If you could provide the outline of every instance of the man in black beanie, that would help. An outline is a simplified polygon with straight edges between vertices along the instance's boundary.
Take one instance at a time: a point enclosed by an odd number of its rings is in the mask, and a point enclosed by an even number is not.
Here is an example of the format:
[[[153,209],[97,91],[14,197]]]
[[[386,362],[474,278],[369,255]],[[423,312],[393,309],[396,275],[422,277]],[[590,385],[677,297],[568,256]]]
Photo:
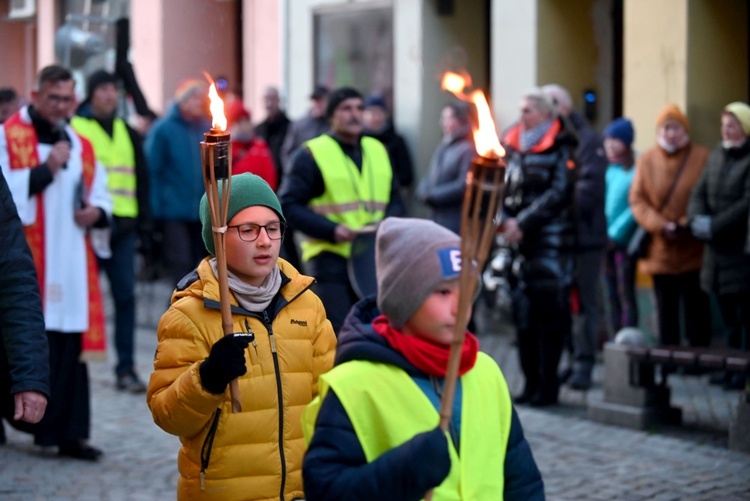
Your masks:
[[[354,88],[344,87],[329,93],[326,114],[331,128],[327,133],[306,142],[291,159],[290,167],[280,191],[280,200],[288,221],[307,237],[302,244],[302,261],[306,273],[316,278],[315,291],[323,302],[329,319],[337,333],[351,307],[358,298],[349,278],[348,263],[351,253],[351,244],[360,229],[368,225],[376,224],[387,216],[400,216],[403,212],[403,207],[387,151],[377,139],[362,136],[364,127],[362,118],[364,107],[362,95]]]
[[[149,205],[148,174],[140,135],[116,115],[119,98],[116,75],[100,70],[93,73],[87,81],[87,94],[71,122],[72,127],[91,142],[96,158],[107,170],[108,188],[114,201],[112,231],[110,237],[111,257],[98,260],[108,278],[115,309],[115,331],[114,336],[118,362],[115,368],[116,386],[120,390],[136,393],[146,392],[145,384],[138,377],[134,367],[135,299],[135,260],[138,235],[144,235],[146,241],[151,227]]]

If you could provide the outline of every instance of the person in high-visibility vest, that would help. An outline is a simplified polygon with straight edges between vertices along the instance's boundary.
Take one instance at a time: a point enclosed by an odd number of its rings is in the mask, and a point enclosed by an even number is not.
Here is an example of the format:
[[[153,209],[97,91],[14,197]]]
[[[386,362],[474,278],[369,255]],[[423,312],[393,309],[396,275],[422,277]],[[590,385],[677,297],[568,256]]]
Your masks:
[[[333,369],[319,378],[319,394],[303,411],[303,430],[309,443],[302,469],[306,501],[355,499],[360,500],[420,500],[433,488],[433,500],[544,500],[543,481],[514,408],[505,379],[495,361],[478,350],[478,340],[467,331],[463,345],[453,409],[448,433],[438,428],[440,403],[457,315],[460,265],[460,236],[435,223],[424,219],[388,218],[380,224],[376,238],[377,298],[365,298],[355,305],[341,332]]]
[[[149,205],[148,176],[141,136],[122,119],[116,116],[119,96],[116,76],[103,70],[92,73],[87,82],[87,96],[78,108],[70,124],[80,134],[91,142],[97,159],[107,170],[107,186],[113,199],[113,224],[109,243],[112,256],[98,261],[108,277],[115,310],[115,328],[114,335],[117,358],[115,369],[116,389],[133,393],[143,393],[147,388],[135,371],[134,351],[135,341],[135,294],[136,268],[135,264],[139,235],[149,235],[151,224]]]
[[[349,278],[347,266],[351,251],[351,243],[361,228],[381,221],[384,217],[402,215],[403,209],[397,180],[393,173],[387,150],[379,140],[363,135],[363,119],[364,101],[361,94],[353,88],[343,87],[329,94],[326,113],[331,126],[328,132],[306,142],[292,159],[289,172],[285,177],[279,195],[285,213],[290,224],[307,237],[302,243],[302,261],[305,272],[318,280],[314,289],[324,303],[328,317],[337,333],[347,313],[358,298]]]

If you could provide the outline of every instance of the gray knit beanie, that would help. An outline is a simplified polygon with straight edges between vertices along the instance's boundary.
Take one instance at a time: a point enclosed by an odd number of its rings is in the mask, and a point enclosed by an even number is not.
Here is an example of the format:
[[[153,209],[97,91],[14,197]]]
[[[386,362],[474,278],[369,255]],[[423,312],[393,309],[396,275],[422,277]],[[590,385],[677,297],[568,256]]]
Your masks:
[[[244,173],[232,176],[231,181],[230,194],[227,217],[227,223],[240,211],[251,206],[266,206],[278,214],[281,221],[285,222],[280,203],[276,195],[266,181],[254,174]],[[200,218],[202,225],[202,236],[206,250],[215,257],[215,251],[210,212],[206,194],[204,194],[200,202]],[[219,194],[221,199],[221,188]]]
[[[378,291],[377,302],[379,308],[394,328],[400,329],[435,289],[441,283],[458,277],[461,268],[460,255],[460,236],[432,221],[423,219],[390,217],[385,219],[379,226],[376,237],[376,271]]]

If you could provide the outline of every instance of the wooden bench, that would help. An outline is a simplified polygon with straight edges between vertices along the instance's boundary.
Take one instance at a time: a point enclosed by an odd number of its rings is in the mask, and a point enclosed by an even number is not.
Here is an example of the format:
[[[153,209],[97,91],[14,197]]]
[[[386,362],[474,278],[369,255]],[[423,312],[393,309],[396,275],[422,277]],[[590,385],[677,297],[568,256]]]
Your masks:
[[[681,367],[693,369],[723,370],[750,374],[750,352],[731,349],[703,347],[661,346],[653,347],[628,347],[628,354],[633,361],[640,363],[645,363],[662,366],[667,368],[674,367]]]
[[[601,401],[589,400],[588,415],[592,420],[637,429],[644,429],[663,424],[680,424],[682,420],[682,410],[670,404],[671,391],[668,384],[668,375],[680,367],[691,369],[722,370],[745,373],[750,379],[750,352],[720,348],[696,348],[676,346],[631,346],[607,343],[604,348],[604,364],[603,397]],[[730,424],[729,442],[730,448],[750,453],[750,392],[746,390],[741,392],[738,405]]]

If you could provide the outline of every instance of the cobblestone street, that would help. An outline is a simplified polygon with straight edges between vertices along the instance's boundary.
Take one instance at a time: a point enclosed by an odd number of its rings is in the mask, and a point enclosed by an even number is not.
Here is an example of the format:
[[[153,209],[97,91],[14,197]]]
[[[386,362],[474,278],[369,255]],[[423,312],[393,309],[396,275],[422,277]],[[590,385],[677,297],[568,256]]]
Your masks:
[[[640,432],[593,423],[585,417],[585,398],[597,398],[599,384],[587,394],[563,389],[560,406],[542,410],[519,406],[518,411],[545,481],[548,500],[750,500],[750,456],[726,449],[726,427],[737,392],[723,392],[705,384],[705,378],[678,378],[674,380],[675,403],[683,407],[685,423],[682,427]],[[165,433],[154,425],[143,395],[126,394],[115,390],[111,362],[89,364],[92,392],[92,443],[106,452],[100,463],[59,459],[55,452],[34,447],[32,438],[5,426],[9,444],[0,447],[0,498],[4,500],[162,500],[175,498],[178,439]],[[139,284],[139,329],[137,335],[137,360],[139,373],[146,379],[150,373],[155,341],[155,322],[167,304],[169,291],[163,284]],[[480,339],[483,350],[492,354],[500,364],[514,393],[520,391],[521,381],[511,335],[505,334],[484,334]],[[601,381],[601,367],[597,366],[595,382]]]

